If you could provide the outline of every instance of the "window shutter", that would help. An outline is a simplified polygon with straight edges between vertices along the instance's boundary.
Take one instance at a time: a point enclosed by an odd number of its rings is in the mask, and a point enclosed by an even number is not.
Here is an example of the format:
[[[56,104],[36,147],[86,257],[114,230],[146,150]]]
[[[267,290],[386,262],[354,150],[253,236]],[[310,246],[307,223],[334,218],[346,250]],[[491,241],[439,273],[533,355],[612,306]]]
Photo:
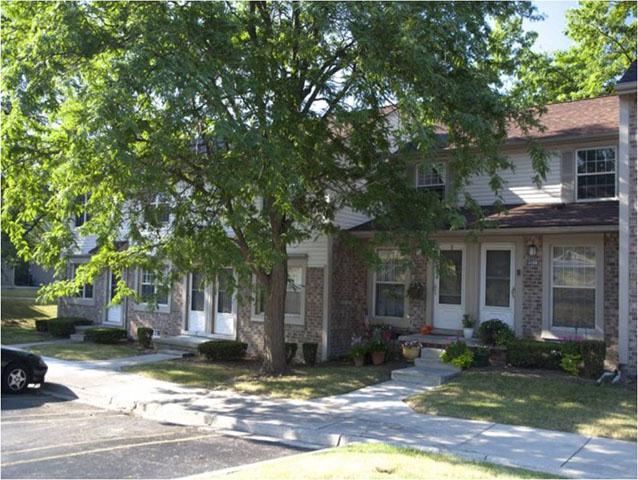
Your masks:
[[[561,198],[562,202],[567,203],[573,202],[575,199],[575,155],[573,150],[568,151],[563,151],[561,158]]]

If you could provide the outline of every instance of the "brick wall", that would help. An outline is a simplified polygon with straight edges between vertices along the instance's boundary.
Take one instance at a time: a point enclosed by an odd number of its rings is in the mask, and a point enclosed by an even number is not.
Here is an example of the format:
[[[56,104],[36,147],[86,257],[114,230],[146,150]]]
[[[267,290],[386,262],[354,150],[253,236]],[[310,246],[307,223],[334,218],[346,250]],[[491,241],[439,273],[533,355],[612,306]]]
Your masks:
[[[630,375],[636,376],[637,358],[637,331],[638,303],[636,285],[637,287],[637,237],[638,233],[637,226],[637,140],[636,95],[632,95],[631,99],[629,119],[629,177],[628,181],[629,189],[628,201],[629,207],[629,304],[628,358],[627,370]]]
[[[333,245],[332,258],[333,266],[331,288],[331,304],[329,324],[329,358],[336,358],[345,354],[349,348],[352,336],[363,334],[364,324],[364,317],[366,313],[367,279],[367,267],[364,261],[360,256],[361,248],[345,243],[343,239],[335,238]]]
[[[63,297],[58,300],[58,316],[69,316],[86,318],[93,321],[96,324],[102,322],[104,312],[104,308],[106,304],[106,274],[98,276],[94,281],[93,288],[93,302],[89,304],[89,300],[72,297]]]
[[[323,302],[324,268],[309,267],[306,271],[305,300],[305,316],[303,325],[285,324],[285,338],[286,342],[302,343],[307,342],[319,343],[319,356],[321,351],[323,315]],[[255,321],[251,318],[252,304],[249,290],[244,290],[240,296],[243,300],[238,307],[238,338],[249,345],[249,354],[259,356],[263,350],[264,340],[264,327],[262,321]],[[297,359],[302,360],[302,348],[300,344],[297,352]]]
[[[618,266],[618,233],[607,233],[604,238],[604,336],[607,347],[607,361],[613,364],[618,364]]]
[[[523,287],[522,298],[523,303],[522,308],[523,312],[522,333],[523,337],[540,338],[542,331],[542,297],[543,293],[542,284],[542,263],[543,247],[542,236],[537,235],[524,237],[524,244],[525,248],[524,257],[524,263],[522,267],[522,283]],[[537,248],[536,256],[530,258],[527,247],[534,244]]]

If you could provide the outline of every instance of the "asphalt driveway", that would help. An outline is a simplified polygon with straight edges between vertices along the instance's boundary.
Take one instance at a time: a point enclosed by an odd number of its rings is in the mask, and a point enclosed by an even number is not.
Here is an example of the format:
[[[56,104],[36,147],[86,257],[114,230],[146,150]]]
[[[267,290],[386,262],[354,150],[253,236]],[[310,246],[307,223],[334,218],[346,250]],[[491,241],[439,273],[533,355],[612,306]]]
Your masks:
[[[298,453],[300,449],[271,442],[221,434],[205,428],[188,427],[156,422],[75,402],[59,400],[34,390],[25,395],[2,396],[2,460],[0,474],[1,478],[174,478],[216,470]]]

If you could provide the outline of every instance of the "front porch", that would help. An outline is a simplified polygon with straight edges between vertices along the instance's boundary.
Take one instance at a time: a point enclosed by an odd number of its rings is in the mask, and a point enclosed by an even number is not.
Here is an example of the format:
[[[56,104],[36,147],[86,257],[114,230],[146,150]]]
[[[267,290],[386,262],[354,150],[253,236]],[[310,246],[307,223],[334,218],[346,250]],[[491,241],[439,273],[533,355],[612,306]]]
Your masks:
[[[188,335],[177,335],[175,336],[163,336],[153,337],[152,341],[156,347],[172,350],[182,350],[190,352],[197,353],[199,345],[205,342],[212,341],[219,341],[221,340],[209,337]]]

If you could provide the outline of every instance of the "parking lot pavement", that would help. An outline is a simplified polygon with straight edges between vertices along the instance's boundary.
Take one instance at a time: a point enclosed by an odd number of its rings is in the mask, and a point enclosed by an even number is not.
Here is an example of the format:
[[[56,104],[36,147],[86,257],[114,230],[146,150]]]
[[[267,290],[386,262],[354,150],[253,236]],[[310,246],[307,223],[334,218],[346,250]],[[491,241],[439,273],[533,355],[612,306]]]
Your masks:
[[[222,434],[206,428],[187,427],[151,421],[115,412],[100,409],[76,402],[63,401],[31,390],[27,395],[2,396],[2,432],[0,477],[5,478],[176,478],[276,458],[301,452],[303,449],[267,441]]]

